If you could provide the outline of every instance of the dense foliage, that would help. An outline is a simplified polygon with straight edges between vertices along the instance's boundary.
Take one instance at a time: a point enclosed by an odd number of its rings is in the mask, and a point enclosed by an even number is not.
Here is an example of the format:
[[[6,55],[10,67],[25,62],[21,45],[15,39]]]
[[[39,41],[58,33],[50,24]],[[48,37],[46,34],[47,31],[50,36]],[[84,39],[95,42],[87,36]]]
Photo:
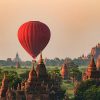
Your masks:
[[[9,71],[0,69],[0,86],[4,75],[4,73],[9,80],[9,87],[11,87],[16,88],[19,82],[20,83],[22,80],[22,78],[20,78],[16,71]]]
[[[100,81],[98,80],[88,80],[86,81],[82,81],[77,88],[76,95],[75,96],[75,100],[100,100]]]
[[[69,75],[71,79],[72,77],[73,82],[77,81],[81,81],[82,77],[82,73],[77,66],[75,69],[74,67],[69,69]]]

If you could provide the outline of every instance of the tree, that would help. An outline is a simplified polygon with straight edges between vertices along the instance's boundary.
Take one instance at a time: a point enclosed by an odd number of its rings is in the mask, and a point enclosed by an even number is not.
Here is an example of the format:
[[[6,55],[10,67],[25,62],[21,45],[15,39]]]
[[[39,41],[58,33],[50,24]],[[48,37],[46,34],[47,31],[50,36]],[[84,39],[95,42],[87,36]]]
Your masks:
[[[82,78],[82,73],[77,67],[75,68],[70,68],[70,72],[69,76],[73,79],[73,82],[77,80],[78,81],[80,81]]]
[[[26,71],[26,72],[20,74],[20,77],[24,80],[28,78],[29,72],[30,71]]]
[[[75,98],[75,100],[96,100],[100,100],[100,95],[99,96],[100,92],[100,80],[85,80],[87,81],[82,81],[78,86],[76,89]],[[95,92],[96,92],[96,93],[95,94]],[[96,99],[94,99],[94,98],[95,98]],[[98,98],[99,98],[99,99],[98,99]]]
[[[96,85],[92,85],[94,86],[90,86],[92,87],[87,90],[86,91],[84,94],[84,99],[87,100],[100,100],[100,87],[97,87]]]
[[[20,83],[22,79],[19,77],[18,76],[17,72],[15,71],[11,71],[3,70],[5,71],[2,70],[0,74],[0,86],[2,81],[2,80],[4,76],[4,72],[5,73],[7,78],[8,78],[9,82],[9,87],[15,87],[19,84],[17,83]]]

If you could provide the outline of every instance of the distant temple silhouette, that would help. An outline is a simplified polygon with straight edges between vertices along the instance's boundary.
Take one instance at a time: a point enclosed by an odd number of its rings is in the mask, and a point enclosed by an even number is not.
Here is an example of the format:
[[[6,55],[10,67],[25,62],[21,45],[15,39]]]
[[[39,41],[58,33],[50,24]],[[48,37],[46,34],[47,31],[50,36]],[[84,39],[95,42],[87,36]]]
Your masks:
[[[9,85],[9,80],[4,74],[4,77],[2,81],[2,85],[0,89],[0,100],[60,100],[62,96],[63,94],[64,96],[64,91],[61,90],[60,86],[60,82],[59,78],[55,75],[53,80],[50,76],[50,75],[47,74],[47,71],[44,63],[42,58],[42,54],[41,53],[39,60],[39,61],[36,67],[36,72],[34,68],[34,63],[33,66],[29,73],[28,79],[26,81],[22,81],[22,83],[17,85],[17,90],[16,90],[13,88],[9,88],[8,83]]]
[[[21,62],[21,57],[20,59],[19,55],[17,51],[16,56],[14,59],[14,62]]]
[[[16,68],[18,68],[22,65],[19,64],[22,62],[20,56],[19,58],[19,54],[17,52],[16,54],[16,58],[15,56],[14,61],[16,64]]]

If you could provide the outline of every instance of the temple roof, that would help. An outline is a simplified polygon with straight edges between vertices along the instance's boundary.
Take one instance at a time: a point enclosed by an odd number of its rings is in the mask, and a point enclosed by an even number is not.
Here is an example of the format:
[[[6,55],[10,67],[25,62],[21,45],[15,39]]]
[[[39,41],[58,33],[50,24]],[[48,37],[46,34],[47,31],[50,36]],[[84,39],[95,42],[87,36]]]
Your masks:
[[[61,74],[62,75],[67,75],[68,71],[68,68],[66,63],[64,63],[61,68],[61,72],[60,70]]]
[[[68,64],[64,63],[61,68],[62,71],[62,69],[66,70],[67,69],[67,65]]]
[[[41,52],[38,63],[39,64],[43,63],[42,53]]]
[[[95,52],[95,48],[92,48],[91,53],[91,58],[90,63],[88,67],[88,69],[92,70],[96,70],[96,65],[94,59]]]
[[[40,78],[38,77],[43,77],[47,75],[46,68],[44,62],[43,61],[42,54],[41,52],[39,59],[36,69],[37,77]]]
[[[90,63],[88,67],[95,68],[96,68],[96,63],[95,65],[94,57],[92,55]]]
[[[2,85],[6,84],[7,82],[8,84],[8,79],[4,73],[4,77],[2,81]]]
[[[6,93],[8,89],[8,79],[4,73],[4,79],[3,77],[2,84],[0,90],[0,95],[1,97],[5,97]]]
[[[34,69],[34,63],[32,67],[32,68],[29,73],[28,81],[32,81],[36,78],[37,74],[36,76],[36,71]]]
[[[16,56],[14,59],[14,62],[21,62],[21,57],[20,59],[19,55],[17,51]]]
[[[100,55],[99,55],[96,61],[96,65],[97,69],[99,69],[100,71]]]

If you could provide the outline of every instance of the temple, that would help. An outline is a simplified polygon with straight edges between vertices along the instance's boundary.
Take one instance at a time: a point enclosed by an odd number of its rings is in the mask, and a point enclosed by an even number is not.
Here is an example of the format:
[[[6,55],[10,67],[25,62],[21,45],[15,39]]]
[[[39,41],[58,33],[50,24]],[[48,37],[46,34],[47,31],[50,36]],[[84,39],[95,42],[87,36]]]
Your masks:
[[[97,71],[98,70],[100,70],[100,56],[98,56],[98,58],[96,62]]]
[[[5,100],[6,93],[8,89],[8,83],[9,83],[8,79],[4,73],[4,77],[2,81],[2,84],[0,88],[0,98],[2,98],[2,100]],[[1,99],[0,100],[1,100]]]
[[[15,65],[16,63],[16,68],[20,68],[21,59],[20,58],[18,53],[16,53],[16,57],[14,59]]]
[[[43,80],[47,80],[48,77],[45,65],[42,58],[42,52],[40,55],[40,60],[39,58],[38,64],[36,68],[36,72],[38,80],[45,81]]]
[[[68,67],[66,62],[65,61],[63,65],[62,65],[60,73],[63,79],[68,79]]]
[[[50,75],[48,75],[48,74],[44,63],[42,58],[42,54],[41,54],[35,71],[34,64],[33,65],[29,73],[28,79],[25,82],[24,80],[20,83],[18,84],[17,89],[9,88],[8,84],[8,80],[4,74],[4,79],[2,81],[2,85],[0,89],[0,100],[60,100],[63,95],[64,95],[64,91],[62,91],[60,85],[60,81],[57,75],[54,75],[52,79]]]
[[[99,71],[100,67],[100,57],[97,58],[96,63],[95,65],[94,55],[95,51],[94,53],[94,49],[93,47],[91,52],[91,56],[90,65],[89,63],[88,67],[83,75],[83,80],[91,79],[95,79],[99,80],[100,78],[100,69]]]

